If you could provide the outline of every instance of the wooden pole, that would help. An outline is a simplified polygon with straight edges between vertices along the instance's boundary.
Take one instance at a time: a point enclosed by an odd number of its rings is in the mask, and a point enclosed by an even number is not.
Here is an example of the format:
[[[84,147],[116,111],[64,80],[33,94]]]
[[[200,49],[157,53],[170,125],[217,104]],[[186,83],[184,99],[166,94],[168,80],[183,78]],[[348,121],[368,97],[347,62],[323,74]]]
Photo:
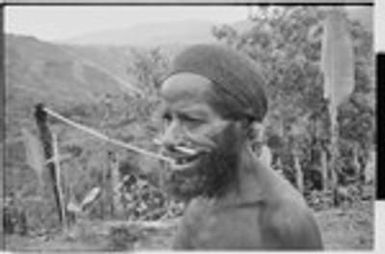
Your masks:
[[[40,103],[35,106],[35,114],[34,114],[36,122],[39,132],[40,139],[43,146],[44,156],[47,161],[52,159],[54,154],[53,147],[52,138],[52,134],[48,126],[47,121],[47,114],[44,109],[44,104]],[[47,166],[51,180],[52,187],[57,209],[59,221],[62,223],[64,218],[62,216],[61,209],[62,211],[61,205],[60,194],[57,182],[57,178],[55,166],[55,163],[48,163]]]
[[[354,174],[355,182],[356,184],[360,182],[361,177],[361,168],[358,157],[359,157],[359,144],[356,142],[354,142],[353,145],[353,156]]]
[[[338,130],[338,126],[336,122],[333,125],[333,121],[332,123],[331,130],[332,128],[331,137],[330,148],[331,154],[328,168],[329,172],[330,179],[329,184],[329,188],[331,191],[335,207],[339,205],[339,201],[337,195],[338,179],[337,170],[337,159],[339,155],[339,150],[338,141],[339,135]]]
[[[119,196],[119,189],[118,191],[119,183],[119,161],[118,161],[115,153],[110,151],[109,153],[108,151],[108,159],[110,175],[110,183],[112,191],[112,213],[113,217],[120,216],[121,210]]]
[[[55,167],[56,184],[57,188],[58,196],[59,194],[60,210],[62,227],[65,231],[67,228],[67,224],[66,213],[64,197],[62,187],[61,173],[60,162],[60,157],[58,148],[57,135],[53,134],[52,136],[53,146],[53,159]]]
[[[328,193],[328,164],[327,151],[322,146],[321,151],[321,162],[322,180],[322,189],[325,195]]]
[[[113,216],[113,200],[112,202],[113,196],[113,187],[111,177],[112,174],[110,165],[109,160],[109,156],[108,156],[107,170],[105,170],[104,179],[104,184],[103,182],[104,190],[104,201],[103,208],[106,213],[107,213],[109,218],[112,218]]]

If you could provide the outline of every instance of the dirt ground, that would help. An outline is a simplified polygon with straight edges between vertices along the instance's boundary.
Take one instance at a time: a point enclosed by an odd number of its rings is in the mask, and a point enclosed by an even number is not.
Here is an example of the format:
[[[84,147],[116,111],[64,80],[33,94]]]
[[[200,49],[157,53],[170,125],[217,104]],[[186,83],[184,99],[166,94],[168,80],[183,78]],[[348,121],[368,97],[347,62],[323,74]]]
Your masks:
[[[169,249],[172,237],[176,229],[177,220],[171,220],[159,222],[133,223],[118,221],[81,221],[74,227],[65,234],[57,234],[53,236],[25,237],[14,235],[7,235],[5,238],[6,249],[13,251],[53,251],[57,250],[64,251],[111,251],[134,250],[152,250]],[[316,216],[320,225],[326,249],[337,250],[371,250],[374,245],[374,225],[373,202],[363,202],[352,205],[352,207],[332,209],[316,212]]]
[[[353,208],[327,210],[316,213],[317,219],[321,228],[324,242],[327,249],[337,250],[370,250],[374,248],[374,206],[373,202],[363,202],[355,204]]]

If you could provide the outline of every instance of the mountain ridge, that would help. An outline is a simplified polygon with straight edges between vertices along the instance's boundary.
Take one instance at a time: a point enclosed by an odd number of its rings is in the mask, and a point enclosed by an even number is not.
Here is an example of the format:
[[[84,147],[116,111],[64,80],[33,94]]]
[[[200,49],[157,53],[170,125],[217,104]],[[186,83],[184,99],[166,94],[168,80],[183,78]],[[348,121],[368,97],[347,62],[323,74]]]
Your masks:
[[[99,31],[77,36],[60,41],[60,43],[75,45],[110,45],[119,46],[126,45],[146,47],[181,43],[185,44],[200,43],[207,43],[215,41],[215,39],[211,32],[212,28],[215,24],[207,21],[185,20],[186,21],[153,23],[143,23],[125,28]]]
[[[93,65],[82,62],[75,54],[68,54],[68,50],[59,45],[41,41],[33,37],[27,36],[5,35],[5,56],[6,114],[8,120],[7,125],[14,126],[13,120],[17,121],[26,118],[31,118],[34,105],[41,102],[63,110],[70,108],[76,105],[97,103],[107,94],[120,94],[125,91],[127,92],[112,74],[108,74]]]

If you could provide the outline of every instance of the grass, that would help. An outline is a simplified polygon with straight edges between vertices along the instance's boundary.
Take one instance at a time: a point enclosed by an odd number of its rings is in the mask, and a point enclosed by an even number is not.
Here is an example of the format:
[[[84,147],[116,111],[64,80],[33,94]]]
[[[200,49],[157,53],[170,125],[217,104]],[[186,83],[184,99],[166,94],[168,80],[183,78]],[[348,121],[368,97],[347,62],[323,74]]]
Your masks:
[[[177,220],[171,220],[162,222],[148,223],[133,223],[121,221],[96,221],[82,220],[66,234],[59,234],[51,236],[45,235],[36,237],[6,236],[6,249],[14,251],[22,251],[31,250],[38,251],[42,250],[47,251],[63,250],[70,251],[101,251],[144,250],[152,250],[169,249],[171,241],[176,228]],[[330,209],[316,212],[316,216],[322,232],[325,248],[329,250],[372,250],[374,243],[374,232],[373,201],[364,201],[366,202],[355,203],[351,207]]]
[[[327,249],[340,250],[370,250],[374,248],[374,206],[373,202],[363,202],[354,204],[352,208],[337,209],[333,209],[322,211],[315,214],[321,228],[324,242]]]

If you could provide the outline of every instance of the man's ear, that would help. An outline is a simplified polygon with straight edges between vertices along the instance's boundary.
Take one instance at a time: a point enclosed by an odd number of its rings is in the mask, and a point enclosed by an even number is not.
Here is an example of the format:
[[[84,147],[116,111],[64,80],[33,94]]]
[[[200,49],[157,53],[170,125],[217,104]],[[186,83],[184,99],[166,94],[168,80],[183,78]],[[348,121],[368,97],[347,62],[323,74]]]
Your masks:
[[[249,138],[257,142],[261,142],[263,141],[264,131],[264,127],[262,123],[258,122],[252,122],[250,125],[249,130],[250,128]]]
[[[249,120],[251,119],[243,118],[245,119],[242,119],[237,122],[241,131],[244,133],[245,138],[249,140],[253,139],[253,132],[254,134],[253,127],[253,122]]]

